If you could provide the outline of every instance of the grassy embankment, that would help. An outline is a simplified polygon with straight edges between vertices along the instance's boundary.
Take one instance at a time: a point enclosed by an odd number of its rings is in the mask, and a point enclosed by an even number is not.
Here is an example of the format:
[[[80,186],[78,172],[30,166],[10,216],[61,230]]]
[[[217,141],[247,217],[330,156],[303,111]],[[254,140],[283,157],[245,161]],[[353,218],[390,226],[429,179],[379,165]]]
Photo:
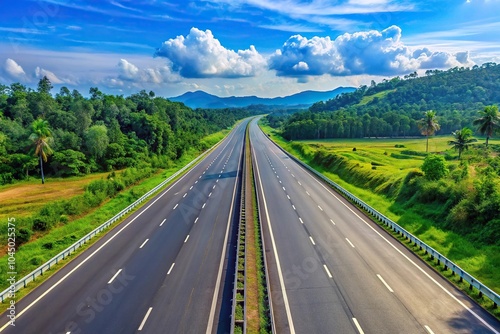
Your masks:
[[[262,129],[276,142],[288,151],[384,214],[457,264],[496,292],[500,292],[500,247],[475,243],[456,233],[439,228],[435,222],[420,215],[419,210],[423,207],[417,207],[413,210],[403,207],[393,200],[408,172],[417,169],[422,165],[424,157],[401,155],[402,150],[425,152],[425,139],[365,139],[302,141],[290,142],[282,138],[276,130],[261,124]],[[314,155],[319,150],[334,153],[338,156],[345,157],[344,163],[335,164],[335,173],[319,165],[314,162]],[[429,152],[444,152],[450,148],[447,143],[452,137],[431,137],[429,144]],[[458,282],[456,276],[452,277],[450,271],[446,272],[433,261],[427,261],[458,286],[469,292],[467,284]],[[491,300],[479,298],[475,290],[471,296],[498,317],[500,310],[492,310]],[[447,162],[452,170],[459,163],[456,159]],[[419,253],[417,248],[413,250],[423,258],[429,260],[423,253]],[[490,143],[499,144],[500,140],[494,140]],[[428,210],[441,210],[430,206]],[[450,151],[449,154],[457,154]]]
[[[194,149],[189,151],[167,169],[159,170],[153,175],[125,189],[112,198],[104,201],[101,205],[80,216],[68,216],[68,222],[58,224],[48,232],[36,232],[28,243],[22,245],[15,251],[17,279],[20,279],[94,229],[112,217],[137,199],[198,156],[200,152]],[[0,187],[0,200],[2,204],[0,208],[0,229],[3,233],[0,237],[0,243],[7,245],[7,222],[9,217],[22,221],[22,218],[37,215],[42,208],[55,204],[62,200],[69,200],[84,193],[84,187],[93,181],[107,178],[108,173],[101,173],[78,177],[74,177],[67,179],[54,179],[48,178],[45,185],[39,184],[39,180],[27,181]],[[7,262],[6,249],[2,247],[0,262],[0,289],[4,290],[7,286]],[[210,147],[222,139],[230,130],[224,130],[206,137],[203,140],[205,147]],[[18,297],[22,297],[37,284],[31,284],[28,289],[23,290],[18,293]],[[62,266],[58,266],[47,273],[51,274]],[[82,252],[86,247],[82,247],[76,253]],[[94,238],[90,244],[98,240],[98,238]],[[41,280],[37,278],[38,285]],[[117,176],[122,172],[116,172]],[[50,244],[50,249],[46,246]]]

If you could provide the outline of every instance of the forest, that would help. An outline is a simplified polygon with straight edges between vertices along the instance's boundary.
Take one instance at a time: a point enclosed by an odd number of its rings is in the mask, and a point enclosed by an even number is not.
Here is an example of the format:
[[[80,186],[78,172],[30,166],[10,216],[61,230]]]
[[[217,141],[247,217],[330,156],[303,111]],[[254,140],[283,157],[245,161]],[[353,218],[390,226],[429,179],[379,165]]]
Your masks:
[[[411,74],[376,83],[372,81],[370,86],[362,86],[352,93],[344,93],[329,101],[316,103],[306,111],[287,115],[271,115],[269,119],[270,125],[277,128],[281,127],[285,138],[290,140],[303,139],[383,137],[404,137],[422,135],[417,122],[423,118],[425,111],[433,110],[441,127],[435,134],[448,134],[465,127],[474,128],[472,124],[478,112],[488,106],[500,103],[500,64],[486,63],[472,68],[453,68],[445,71],[439,70],[429,70],[420,78],[416,72]]]
[[[36,91],[19,83],[8,85],[0,85],[0,184],[6,184],[31,177],[47,176],[60,177],[74,176],[103,171],[113,171],[130,167],[139,168],[167,168],[170,162],[180,157],[187,150],[191,148],[202,150],[207,148],[201,138],[210,134],[234,125],[236,121],[250,114],[245,109],[193,110],[180,103],[172,102],[164,98],[155,96],[154,92],[141,91],[128,97],[105,94],[95,87],[89,89],[89,98],[84,97],[78,90],[71,91],[66,87],[62,87],[54,96],[50,93],[53,87],[48,77],[44,77],[39,81]]]

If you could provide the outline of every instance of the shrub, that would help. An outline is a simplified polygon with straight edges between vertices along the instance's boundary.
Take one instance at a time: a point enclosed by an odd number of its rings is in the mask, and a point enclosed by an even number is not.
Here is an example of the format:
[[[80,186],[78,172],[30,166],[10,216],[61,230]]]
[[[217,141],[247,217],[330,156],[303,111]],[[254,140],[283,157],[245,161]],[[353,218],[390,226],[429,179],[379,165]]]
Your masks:
[[[20,228],[20,229],[16,231],[16,242],[18,246],[29,241],[33,233],[32,230],[31,230],[27,228]]]
[[[41,246],[45,249],[49,250],[53,249],[53,243],[51,242],[49,242],[44,244]]]
[[[53,222],[49,217],[45,216],[38,216],[33,219],[33,227],[32,225],[33,230],[38,231],[46,231],[50,229],[53,225]]]
[[[428,155],[428,153],[424,152],[415,151],[411,150],[402,150],[401,153],[403,154],[415,156],[420,156],[424,157]]]
[[[442,178],[448,174],[448,169],[446,165],[445,159],[439,155],[431,154],[426,157],[423,164],[421,168],[424,173],[426,178],[430,180],[438,180]]]

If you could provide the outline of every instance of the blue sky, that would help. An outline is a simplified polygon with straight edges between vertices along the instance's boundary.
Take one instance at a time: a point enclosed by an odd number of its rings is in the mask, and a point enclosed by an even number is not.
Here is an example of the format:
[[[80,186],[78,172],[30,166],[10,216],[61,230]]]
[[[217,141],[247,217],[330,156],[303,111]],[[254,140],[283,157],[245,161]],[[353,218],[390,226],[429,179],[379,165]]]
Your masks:
[[[127,95],[143,89],[155,91],[159,95],[168,97],[199,89],[221,96],[255,95],[265,97],[283,96],[306,90],[330,90],[340,86],[356,86],[415,71],[422,73],[429,69],[479,65],[487,61],[500,62],[500,0],[282,0],[86,0],[17,0],[2,3],[0,13],[0,83],[20,82],[35,87],[39,79],[46,74],[58,90],[63,85],[87,94],[89,87],[97,86],[106,93]]]

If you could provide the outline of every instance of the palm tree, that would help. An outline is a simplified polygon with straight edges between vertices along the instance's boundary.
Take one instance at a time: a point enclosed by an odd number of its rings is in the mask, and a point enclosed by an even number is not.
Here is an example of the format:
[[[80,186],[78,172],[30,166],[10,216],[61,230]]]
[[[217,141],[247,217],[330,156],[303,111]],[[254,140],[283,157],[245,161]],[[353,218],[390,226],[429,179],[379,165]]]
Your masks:
[[[49,145],[52,141],[52,137],[51,132],[48,126],[48,122],[40,118],[33,122],[31,126],[32,132],[29,139],[32,140],[35,146],[35,155],[39,158],[41,173],[42,181],[42,185],[44,183],[43,161],[47,162],[47,156],[51,154],[52,150]]]
[[[454,149],[458,150],[459,155],[459,159],[461,159],[461,155],[463,151],[468,149],[468,148],[473,142],[477,142],[477,139],[473,138],[472,137],[473,133],[471,129],[465,127],[460,130],[453,132],[452,133],[455,139],[451,141],[448,142],[448,144],[453,146]]]
[[[478,130],[481,134],[486,135],[486,147],[488,147],[489,138],[491,137],[500,126],[500,117],[498,107],[496,104],[491,106],[486,106],[483,111],[479,111],[481,117],[473,121],[474,125],[478,126]]]
[[[418,126],[422,135],[424,135],[427,137],[426,144],[426,152],[428,152],[428,148],[429,136],[435,134],[435,132],[439,130],[441,126],[437,123],[436,114],[434,111],[430,110],[424,113],[424,118],[422,119],[418,122]]]

